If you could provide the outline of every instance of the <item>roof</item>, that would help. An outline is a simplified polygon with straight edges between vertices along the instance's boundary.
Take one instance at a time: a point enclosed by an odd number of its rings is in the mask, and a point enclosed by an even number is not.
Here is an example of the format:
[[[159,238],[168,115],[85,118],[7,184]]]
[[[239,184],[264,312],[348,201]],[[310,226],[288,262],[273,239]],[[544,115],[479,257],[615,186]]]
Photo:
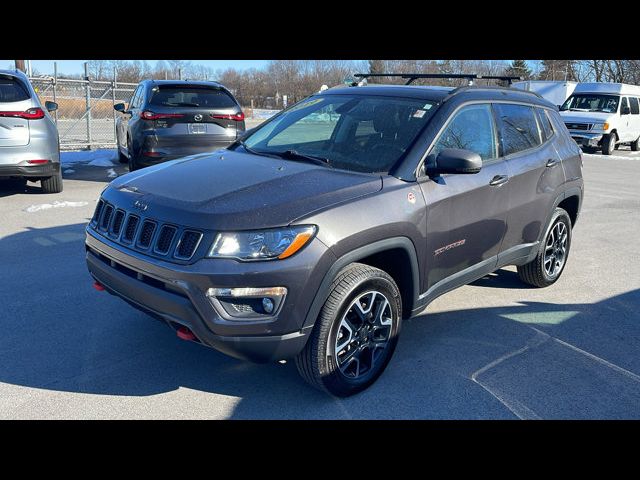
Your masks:
[[[595,83],[581,83],[577,85],[574,91],[574,94],[581,93],[604,93],[617,94],[640,95],[640,86],[620,83],[597,82]]]
[[[209,86],[214,86],[218,87],[225,88],[222,84],[214,81],[206,81],[184,80],[164,80],[148,79],[141,82],[142,83],[148,83],[159,86],[164,85],[188,85]]]
[[[337,87],[326,90],[320,93],[320,95],[337,95],[341,94],[358,95],[391,96],[414,98],[439,101],[443,99],[452,92],[455,88],[451,87],[402,85],[372,85],[370,84],[366,86],[356,87]]]
[[[14,69],[0,69],[0,75],[6,75],[17,76],[26,77],[26,76],[22,71]]]
[[[504,87],[470,86],[456,88],[450,87],[402,85],[369,85],[357,87],[338,87],[323,91],[319,95],[336,95],[340,94],[361,95],[393,96],[431,100],[438,102],[445,101],[451,98],[458,98],[463,95],[465,99],[480,100],[510,100],[528,103],[556,109],[557,107],[534,92]]]

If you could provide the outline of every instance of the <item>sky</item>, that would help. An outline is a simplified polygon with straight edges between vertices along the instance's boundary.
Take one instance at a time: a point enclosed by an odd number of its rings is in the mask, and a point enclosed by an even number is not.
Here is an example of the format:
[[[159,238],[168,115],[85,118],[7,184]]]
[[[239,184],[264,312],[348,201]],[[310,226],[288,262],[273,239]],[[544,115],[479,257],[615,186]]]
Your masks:
[[[225,69],[231,67],[241,70],[251,68],[261,68],[267,64],[269,60],[190,60],[194,64],[200,64],[215,69]],[[83,72],[83,63],[87,60],[57,60],[58,73],[65,74],[79,74]],[[32,60],[32,68],[43,74],[53,74],[54,66],[54,60]],[[8,67],[13,68],[14,60],[0,60],[0,70]],[[151,65],[155,65],[156,60],[147,60]]]

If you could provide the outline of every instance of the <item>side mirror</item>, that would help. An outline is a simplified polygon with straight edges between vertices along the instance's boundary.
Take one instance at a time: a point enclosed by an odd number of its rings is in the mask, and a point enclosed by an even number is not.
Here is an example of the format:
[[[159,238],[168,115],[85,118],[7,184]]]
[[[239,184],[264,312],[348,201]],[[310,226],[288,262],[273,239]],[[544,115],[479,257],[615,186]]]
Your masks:
[[[431,154],[427,159],[425,173],[430,176],[448,173],[453,174],[474,174],[480,172],[482,165],[482,158],[476,153],[468,150],[460,149],[444,149],[435,156]]]
[[[622,108],[621,115],[626,115],[630,114],[630,107],[627,106]]]
[[[126,107],[124,103],[116,103],[118,104],[114,104],[113,109],[121,113],[126,113]]]
[[[58,108],[58,104],[55,102],[50,101],[46,101],[45,103],[45,107],[48,112],[53,112],[57,110]]]

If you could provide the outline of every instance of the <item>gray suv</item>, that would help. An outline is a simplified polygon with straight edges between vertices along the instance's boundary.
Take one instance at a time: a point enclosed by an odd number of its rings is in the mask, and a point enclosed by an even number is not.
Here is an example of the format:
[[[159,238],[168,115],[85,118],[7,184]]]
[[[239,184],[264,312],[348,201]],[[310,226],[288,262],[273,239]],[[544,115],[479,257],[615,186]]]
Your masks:
[[[209,152],[219,148],[228,146],[245,132],[244,114],[240,106],[229,90],[219,83],[211,82],[145,80],[138,85],[128,106],[123,103],[114,104],[114,109],[121,113],[116,120],[117,144],[121,163],[129,163],[129,171],[197,153]]]
[[[59,139],[56,125],[48,112],[58,109],[56,103],[47,101],[44,108],[25,74],[17,70],[0,70],[0,177],[15,177],[33,182],[40,181],[43,193],[60,193],[63,188],[60,164]]]
[[[368,387],[382,373],[394,351],[403,320],[419,313],[436,297],[507,265],[516,265],[522,281],[541,288],[553,284],[564,270],[583,196],[582,153],[569,134],[555,106],[535,94],[514,89],[479,87],[448,88],[380,85],[333,88],[307,98],[275,116],[226,149],[172,162],[117,178],[104,191],[86,231],[86,259],[96,290],[106,290],[172,327],[180,338],[212,347],[240,359],[263,362],[294,358],[300,374],[312,385],[338,396],[348,396]]]

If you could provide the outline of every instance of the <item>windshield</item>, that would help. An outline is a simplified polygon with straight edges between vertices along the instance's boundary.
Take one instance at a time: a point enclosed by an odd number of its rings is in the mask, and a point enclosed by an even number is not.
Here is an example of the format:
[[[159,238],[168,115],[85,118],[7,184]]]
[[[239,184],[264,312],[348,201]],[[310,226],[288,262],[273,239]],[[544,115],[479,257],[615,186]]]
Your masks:
[[[615,95],[589,94],[577,94],[569,97],[562,106],[560,110],[599,112],[616,113],[618,108],[619,96]]]
[[[363,172],[388,172],[409,148],[424,126],[435,109],[435,102],[419,99],[375,96],[349,95],[327,95],[308,98],[295,105],[257,129],[245,139],[244,145],[254,153],[279,156],[297,161],[312,160],[332,167]]]

